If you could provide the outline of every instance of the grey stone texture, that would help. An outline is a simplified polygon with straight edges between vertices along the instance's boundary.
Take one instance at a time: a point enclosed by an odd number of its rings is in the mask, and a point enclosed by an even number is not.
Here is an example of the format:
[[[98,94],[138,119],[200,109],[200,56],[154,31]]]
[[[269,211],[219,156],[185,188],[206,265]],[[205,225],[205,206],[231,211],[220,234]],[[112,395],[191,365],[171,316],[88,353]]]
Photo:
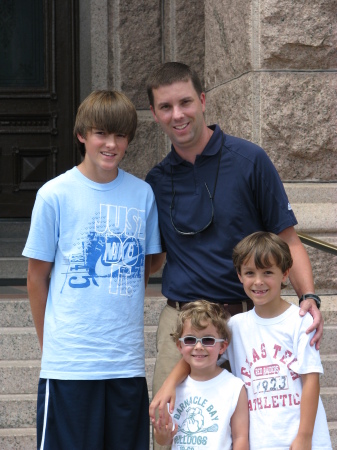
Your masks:
[[[336,0],[310,0],[304,1],[282,0],[266,0],[260,2],[261,66],[265,68],[276,69],[298,69],[302,70],[315,69],[323,70],[336,68],[337,52],[337,29],[336,25],[337,5]]]
[[[336,73],[263,73],[261,77],[261,145],[270,156],[283,180],[303,180],[332,181],[337,179],[337,78]]]
[[[144,179],[149,170],[159,161],[164,157],[167,151],[167,145],[164,135],[155,122],[150,112],[142,112],[138,112],[138,126],[134,140],[130,143],[120,167],[125,170],[142,179]]]
[[[205,39],[205,20],[204,1],[190,2],[187,4],[185,0],[167,0],[162,3],[162,62],[171,61],[179,61],[191,65],[198,73],[203,83],[204,77]]]
[[[205,83],[207,91],[229,80],[232,80],[252,69],[251,60],[251,50],[250,46],[251,38],[252,19],[251,14],[251,3],[244,0],[238,0],[234,2],[230,0],[207,0],[205,4]]]
[[[110,14],[113,24],[109,31],[109,45],[110,51],[109,68],[110,74],[114,74],[115,79],[111,81],[116,81],[116,76],[121,78],[117,82],[118,88],[128,95],[138,109],[148,109],[148,103],[146,89],[146,84],[148,76],[155,66],[161,63],[162,54],[161,51],[161,11],[156,0],[148,0],[144,2],[128,1],[111,2]]]
[[[252,117],[253,115],[253,85],[252,74],[246,76],[208,91],[206,97],[206,112],[205,116],[207,124],[212,124],[217,123],[223,130],[226,133],[249,140],[253,139]]]

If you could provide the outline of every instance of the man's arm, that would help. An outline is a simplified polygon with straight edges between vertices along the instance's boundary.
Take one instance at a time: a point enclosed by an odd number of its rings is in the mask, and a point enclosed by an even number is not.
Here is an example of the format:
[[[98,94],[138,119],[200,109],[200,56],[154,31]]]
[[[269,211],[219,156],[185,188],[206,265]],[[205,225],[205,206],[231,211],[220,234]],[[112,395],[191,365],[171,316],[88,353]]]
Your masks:
[[[289,246],[293,259],[293,264],[289,276],[291,283],[299,298],[304,294],[315,292],[311,264],[307,253],[293,226],[282,231],[279,235]],[[305,315],[308,311],[313,317],[313,324],[307,329],[307,335],[316,328],[316,332],[309,345],[314,345],[316,342],[316,349],[319,350],[323,331],[323,318],[314,300],[309,298],[309,299],[302,301],[300,307],[300,315]]]
[[[161,419],[163,424],[167,413],[167,403],[169,403],[169,409],[170,413],[174,413],[173,412],[175,401],[175,395],[176,387],[187,377],[190,372],[190,367],[183,358],[175,365],[170,374],[164,382],[162,386],[156,394],[152,401],[150,405],[149,412],[151,419],[155,419],[155,412],[158,408],[159,418],[159,422]]]
[[[233,446],[233,450],[249,450],[249,419],[248,402],[247,393],[244,385],[241,390],[236,408],[231,418],[231,426]]]
[[[150,274],[152,274],[160,270],[165,260],[166,256],[166,252],[162,252],[164,253],[154,254],[152,256],[151,265]]]
[[[28,262],[27,285],[29,299],[33,318],[37,334],[41,349],[43,348],[43,338],[44,318],[49,286],[49,277],[53,264],[53,263],[30,258]]]
[[[303,386],[300,410],[300,422],[297,436],[290,446],[290,450],[311,450],[312,438],[318,405],[319,395],[319,373],[311,373],[309,374],[301,375]]]

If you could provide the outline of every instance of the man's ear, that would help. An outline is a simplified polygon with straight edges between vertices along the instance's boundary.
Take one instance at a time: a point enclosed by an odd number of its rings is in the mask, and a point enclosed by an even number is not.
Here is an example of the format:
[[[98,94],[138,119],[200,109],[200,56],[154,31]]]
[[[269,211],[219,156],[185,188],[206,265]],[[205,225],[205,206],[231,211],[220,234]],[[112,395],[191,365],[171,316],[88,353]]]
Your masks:
[[[205,112],[206,106],[206,96],[204,92],[203,91],[200,95],[200,99],[202,106],[202,111]]]
[[[224,342],[222,342],[220,347],[219,354],[220,355],[221,355],[225,352],[228,347],[229,343],[226,341]]]
[[[155,111],[152,105],[150,105],[150,109],[154,119],[158,124],[158,120],[156,116]]]
[[[237,273],[238,277],[241,283],[243,284],[243,281],[240,273],[238,271]]]

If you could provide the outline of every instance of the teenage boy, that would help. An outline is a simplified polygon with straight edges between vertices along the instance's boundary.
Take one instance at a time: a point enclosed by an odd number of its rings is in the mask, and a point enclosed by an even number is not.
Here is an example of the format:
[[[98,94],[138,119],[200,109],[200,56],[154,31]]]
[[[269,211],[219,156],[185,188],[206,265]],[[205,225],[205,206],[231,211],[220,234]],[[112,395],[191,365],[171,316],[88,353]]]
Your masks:
[[[218,125],[207,126],[204,117],[206,98],[197,74],[187,65],[177,62],[168,62],[155,69],[148,81],[147,91],[153,117],[170,139],[172,144],[170,153],[148,173],[146,180],[152,187],[156,198],[164,254],[153,256],[151,272],[160,268],[166,256],[166,262],[163,273],[162,291],[168,301],[160,316],[157,337],[157,355],[153,385],[153,395],[157,392],[181,355],[169,337],[180,309],[184,304],[202,298],[225,306],[231,315],[253,308],[253,304],[246,295],[236,275],[231,258],[233,247],[244,237],[256,231],[266,230],[279,235],[289,245],[294,261],[290,274],[290,280],[298,296],[302,299],[300,312],[301,316],[309,311],[315,319],[308,331],[317,330],[312,340],[319,349],[323,328],[323,320],[318,308],[320,300],[314,293],[314,285],[310,261],[305,249],[295,231],[294,226],[297,222],[276,169],[263,149],[250,142],[225,134]],[[155,397],[153,405],[157,405]]]
[[[172,338],[183,358],[190,368],[190,375],[176,389],[176,406],[166,425],[162,425],[161,421],[152,419],[155,439],[159,445],[172,445],[172,450],[177,450],[183,448],[192,448],[196,450],[248,450],[248,407],[246,390],[242,381],[217,365],[218,358],[226,349],[230,340],[230,332],[227,326],[227,314],[222,306],[203,300],[187,303],[182,309],[178,317],[177,326]],[[172,419],[175,426],[172,426]]]
[[[73,449],[95,450],[112,449],[144,450],[149,447],[148,396],[145,373],[143,312],[145,286],[149,270],[149,254],[161,252],[156,206],[153,193],[148,184],[125,172],[118,167],[136,131],[137,117],[135,107],[128,98],[119,92],[102,90],[91,93],[79,106],[74,129],[74,134],[84,159],[79,165],[45,184],[38,192],[32,216],[30,232],[22,255],[29,257],[27,284],[32,313],[42,353],[37,410],[37,448],[48,450]]]

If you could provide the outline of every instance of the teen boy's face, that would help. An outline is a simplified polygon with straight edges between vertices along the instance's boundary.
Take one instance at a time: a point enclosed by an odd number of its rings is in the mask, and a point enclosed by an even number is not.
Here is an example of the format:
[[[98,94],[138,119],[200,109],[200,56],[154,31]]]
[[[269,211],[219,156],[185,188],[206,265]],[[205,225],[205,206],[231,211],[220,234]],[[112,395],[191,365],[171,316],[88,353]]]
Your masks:
[[[272,258],[270,267],[261,269],[256,267],[254,261],[254,257],[252,257],[241,266],[241,272],[238,276],[248,297],[254,302],[255,309],[257,314],[262,317],[272,317],[279,314],[279,310],[282,300],[280,295],[281,293],[281,283],[285,282],[289,274],[289,269],[284,274],[282,271],[275,263]]]
[[[84,159],[79,168],[85,176],[98,183],[106,183],[112,181],[117,177],[119,164],[122,160],[125,154],[126,149],[128,146],[128,139],[126,135],[122,134],[110,134],[103,130],[94,128],[84,137],[77,135],[80,142],[84,144],[86,150]]]
[[[205,94],[203,93],[199,96],[194,87],[191,80],[186,81],[181,81],[168,85],[163,85],[156,89],[153,89],[154,107],[150,107],[155,120],[162,127],[163,131],[167,134],[176,150],[181,156],[189,150],[195,148],[201,139],[202,133],[205,133],[206,126],[203,114],[205,110]]]
[[[228,342],[216,342],[213,347],[205,347],[199,342],[194,346],[189,346],[180,341],[179,340],[177,346],[184,359],[191,366],[191,377],[198,381],[205,381],[215,377],[221,372],[221,368],[217,366],[218,356],[224,352],[228,346]],[[209,336],[219,339],[221,338],[213,324],[207,322],[207,327],[202,330],[197,330],[191,326],[191,320],[187,319],[184,324],[183,332],[181,337],[188,336],[194,336],[198,338]]]

